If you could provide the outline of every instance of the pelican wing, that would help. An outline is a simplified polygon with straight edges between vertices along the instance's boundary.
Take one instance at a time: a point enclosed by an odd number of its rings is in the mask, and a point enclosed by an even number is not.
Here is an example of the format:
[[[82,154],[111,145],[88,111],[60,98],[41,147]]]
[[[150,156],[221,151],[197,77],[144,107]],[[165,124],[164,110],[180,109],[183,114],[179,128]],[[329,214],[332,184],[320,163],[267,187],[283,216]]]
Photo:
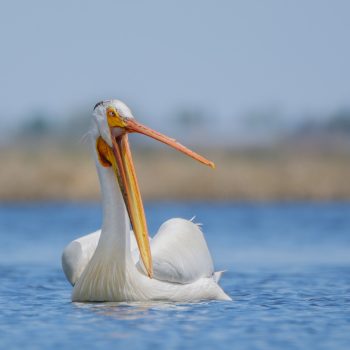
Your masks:
[[[217,283],[221,276],[221,272],[214,273],[213,262],[204,237],[202,232],[197,224],[187,220],[176,218],[167,221],[161,225],[157,233],[150,242],[153,262],[153,277],[158,280],[176,283],[185,284],[194,282],[201,278],[213,276]],[[69,282],[74,285],[82,273],[89,262],[95,251],[101,234],[101,229],[95,232],[81,237],[74,240],[67,245],[63,252],[62,259],[62,264],[63,270]],[[130,233],[130,244],[133,260],[138,261],[138,253],[137,244],[132,230]],[[140,260],[137,264],[138,268],[144,273],[146,272]]]
[[[160,229],[151,242],[151,248],[153,263],[153,277],[158,280],[183,284],[191,283],[201,278],[214,276],[214,269],[212,259],[202,232],[197,224],[187,220],[176,218],[167,221],[161,225]],[[137,265],[140,268],[141,261]]]
[[[73,285],[77,281],[87,265],[94,253],[96,249],[99,239],[101,233],[101,229],[97,231],[92,233],[81,237],[70,242],[65,248],[62,255],[62,267],[66,277],[69,282]]]
[[[98,231],[85,235],[74,240],[69,243],[64,249],[62,256],[62,267],[66,277],[69,282],[74,286],[76,282],[79,278],[95,252],[100,236],[102,230],[98,230]],[[132,257],[136,264],[138,260],[138,252],[136,240],[134,235],[132,231],[130,231],[130,246],[132,254]]]

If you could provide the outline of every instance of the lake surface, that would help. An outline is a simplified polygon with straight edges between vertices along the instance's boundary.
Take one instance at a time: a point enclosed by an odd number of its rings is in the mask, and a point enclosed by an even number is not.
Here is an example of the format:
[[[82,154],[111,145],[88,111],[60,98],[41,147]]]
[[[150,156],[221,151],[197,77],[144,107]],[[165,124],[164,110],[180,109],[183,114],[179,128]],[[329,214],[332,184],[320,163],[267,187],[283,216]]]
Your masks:
[[[93,203],[0,204],[0,349],[7,349],[119,349],[182,349],[186,348],[219,349],[350,349],[350,203],[327,203],[321,204],[301,203],[250,204],[230,203],[145,203],[150,231],[154,233],[163,221],[172,217],[196,218],[202,224],[217,270],[227,270],[220,283],[232,298],[233,302],[206,302],[194,304],[159,303],[113,303],[71,303],[70,296],[72,288],[65,279],[60,266],[60,256],[63,248],[70,240],[99,228],[101,220],[100,205]]]

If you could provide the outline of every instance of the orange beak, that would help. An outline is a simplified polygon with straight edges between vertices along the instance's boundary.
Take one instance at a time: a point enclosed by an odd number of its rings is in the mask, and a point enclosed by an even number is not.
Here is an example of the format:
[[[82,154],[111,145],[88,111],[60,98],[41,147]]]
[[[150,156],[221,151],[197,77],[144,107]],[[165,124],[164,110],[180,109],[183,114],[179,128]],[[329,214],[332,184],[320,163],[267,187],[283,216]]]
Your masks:
[[[139,188],[128,139],[128,133],[140,133],[166,144],[170,146],[200,162],[213,168],[215,167],[214,163],[187,148],[171,138],[153,130],[131,119],[120,118],[117,114],[113,116],[117,119],[107,121],[111,129],[112,143],[112,150],[101,137],[97,142],[97,148],[101,164],[105,166],[112,166],[116,174],[130,219],[136,239],[140,253],[141,259],[149,277],[152,277],[152,260],[147,225],[141,195]]]
[[[210,166],[211,168],[215,168],[215,164],[211,161],[210,161],[198,154],[179,143],[175,140],[165,135],[151,129],[139,123],[134,120],[129,119],[126,123],[127,123],[126,130],[131,133],[134,132],[143,134],[161,142],[168,145],[181,152],[206,165]]]

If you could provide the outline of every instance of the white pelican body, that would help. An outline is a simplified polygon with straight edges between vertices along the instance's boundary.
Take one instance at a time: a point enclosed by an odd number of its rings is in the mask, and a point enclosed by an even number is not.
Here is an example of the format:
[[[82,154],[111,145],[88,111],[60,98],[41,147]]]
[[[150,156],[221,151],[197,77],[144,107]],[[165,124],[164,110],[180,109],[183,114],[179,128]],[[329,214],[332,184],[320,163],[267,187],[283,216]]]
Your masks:
[[[72,301],[137,301],[162,300],[186,302],[212,299],[221,300],[232,300],[224,292],[218,284],[221,273],[214,273],[213,263],[206,243],[200,228],[192,222],[184,219],[171,219],[164,223],[150,243],[150,254],[152,258],[152,279],[141,255],[139,259],[134,233],[130,230],[130,210],[126,209],[125,198],[116,179],[115,172],[112,167],[104,167],[99,160],[98,151],[95,150],[95,157],[101,188],[103,212],[103,222],[101,230],[73,241],[65,248],[62,258],[63,269],[68,279],[74,286],[72,297]],[[121,115],[123,108],[127,108],[120,100],[107,101],[114,106]],[[92,133],[95,139],[102,134],[100,124]]]

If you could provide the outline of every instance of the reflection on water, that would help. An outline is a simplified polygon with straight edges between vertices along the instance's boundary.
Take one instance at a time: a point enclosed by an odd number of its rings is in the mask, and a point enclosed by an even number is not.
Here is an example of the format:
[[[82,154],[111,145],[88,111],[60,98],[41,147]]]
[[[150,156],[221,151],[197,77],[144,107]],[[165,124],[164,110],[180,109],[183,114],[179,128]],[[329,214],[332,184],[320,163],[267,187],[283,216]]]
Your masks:
[[[149,307],[145,306],[134,305],[130,305],[123,303],[103,303],[99,304],[81,303],[74,303],[76,307],[81,308],[87,309],[92,312],[96,313],[98,315],[102,315],[121,320],[135,320],[147,317],[148,313]]]
[[[0,348],[19,349],[105,348],[155,349],[172,348],[233,349],[347,349],[350,341],[350,203],[314,204],[272,204],[268,205],[195,203],[189,204],[148,204],[146,208],[152,233],[166,218],[178,216],[189,218],[196,214],[203,227],[218,270],[227,269],[221,281],[224,288],[232,298],[233,302],[208,302],[185,304],[156,302],[142,303],[71,303],[70,298],[72,288],[65,280],[60,267],[60,254],[65,244],[76,236],[97,229],[100,221],[100,210],[96,204],[61,204],[0,206],[0,229],[1,235],[0,256]]]
[[[76,302],[72,304],[76,307],[96,313],[98,315],[106,316],[117,319],[122,320],[134,320],[148,318],[152,317],[152,311],[172,311],[170,310],[183,311],[187,310],[191,307],[188,305],[179,305],[175,303],[165,302],[128,302],[130,303],[122,302],[94,303],[82,303]]]

